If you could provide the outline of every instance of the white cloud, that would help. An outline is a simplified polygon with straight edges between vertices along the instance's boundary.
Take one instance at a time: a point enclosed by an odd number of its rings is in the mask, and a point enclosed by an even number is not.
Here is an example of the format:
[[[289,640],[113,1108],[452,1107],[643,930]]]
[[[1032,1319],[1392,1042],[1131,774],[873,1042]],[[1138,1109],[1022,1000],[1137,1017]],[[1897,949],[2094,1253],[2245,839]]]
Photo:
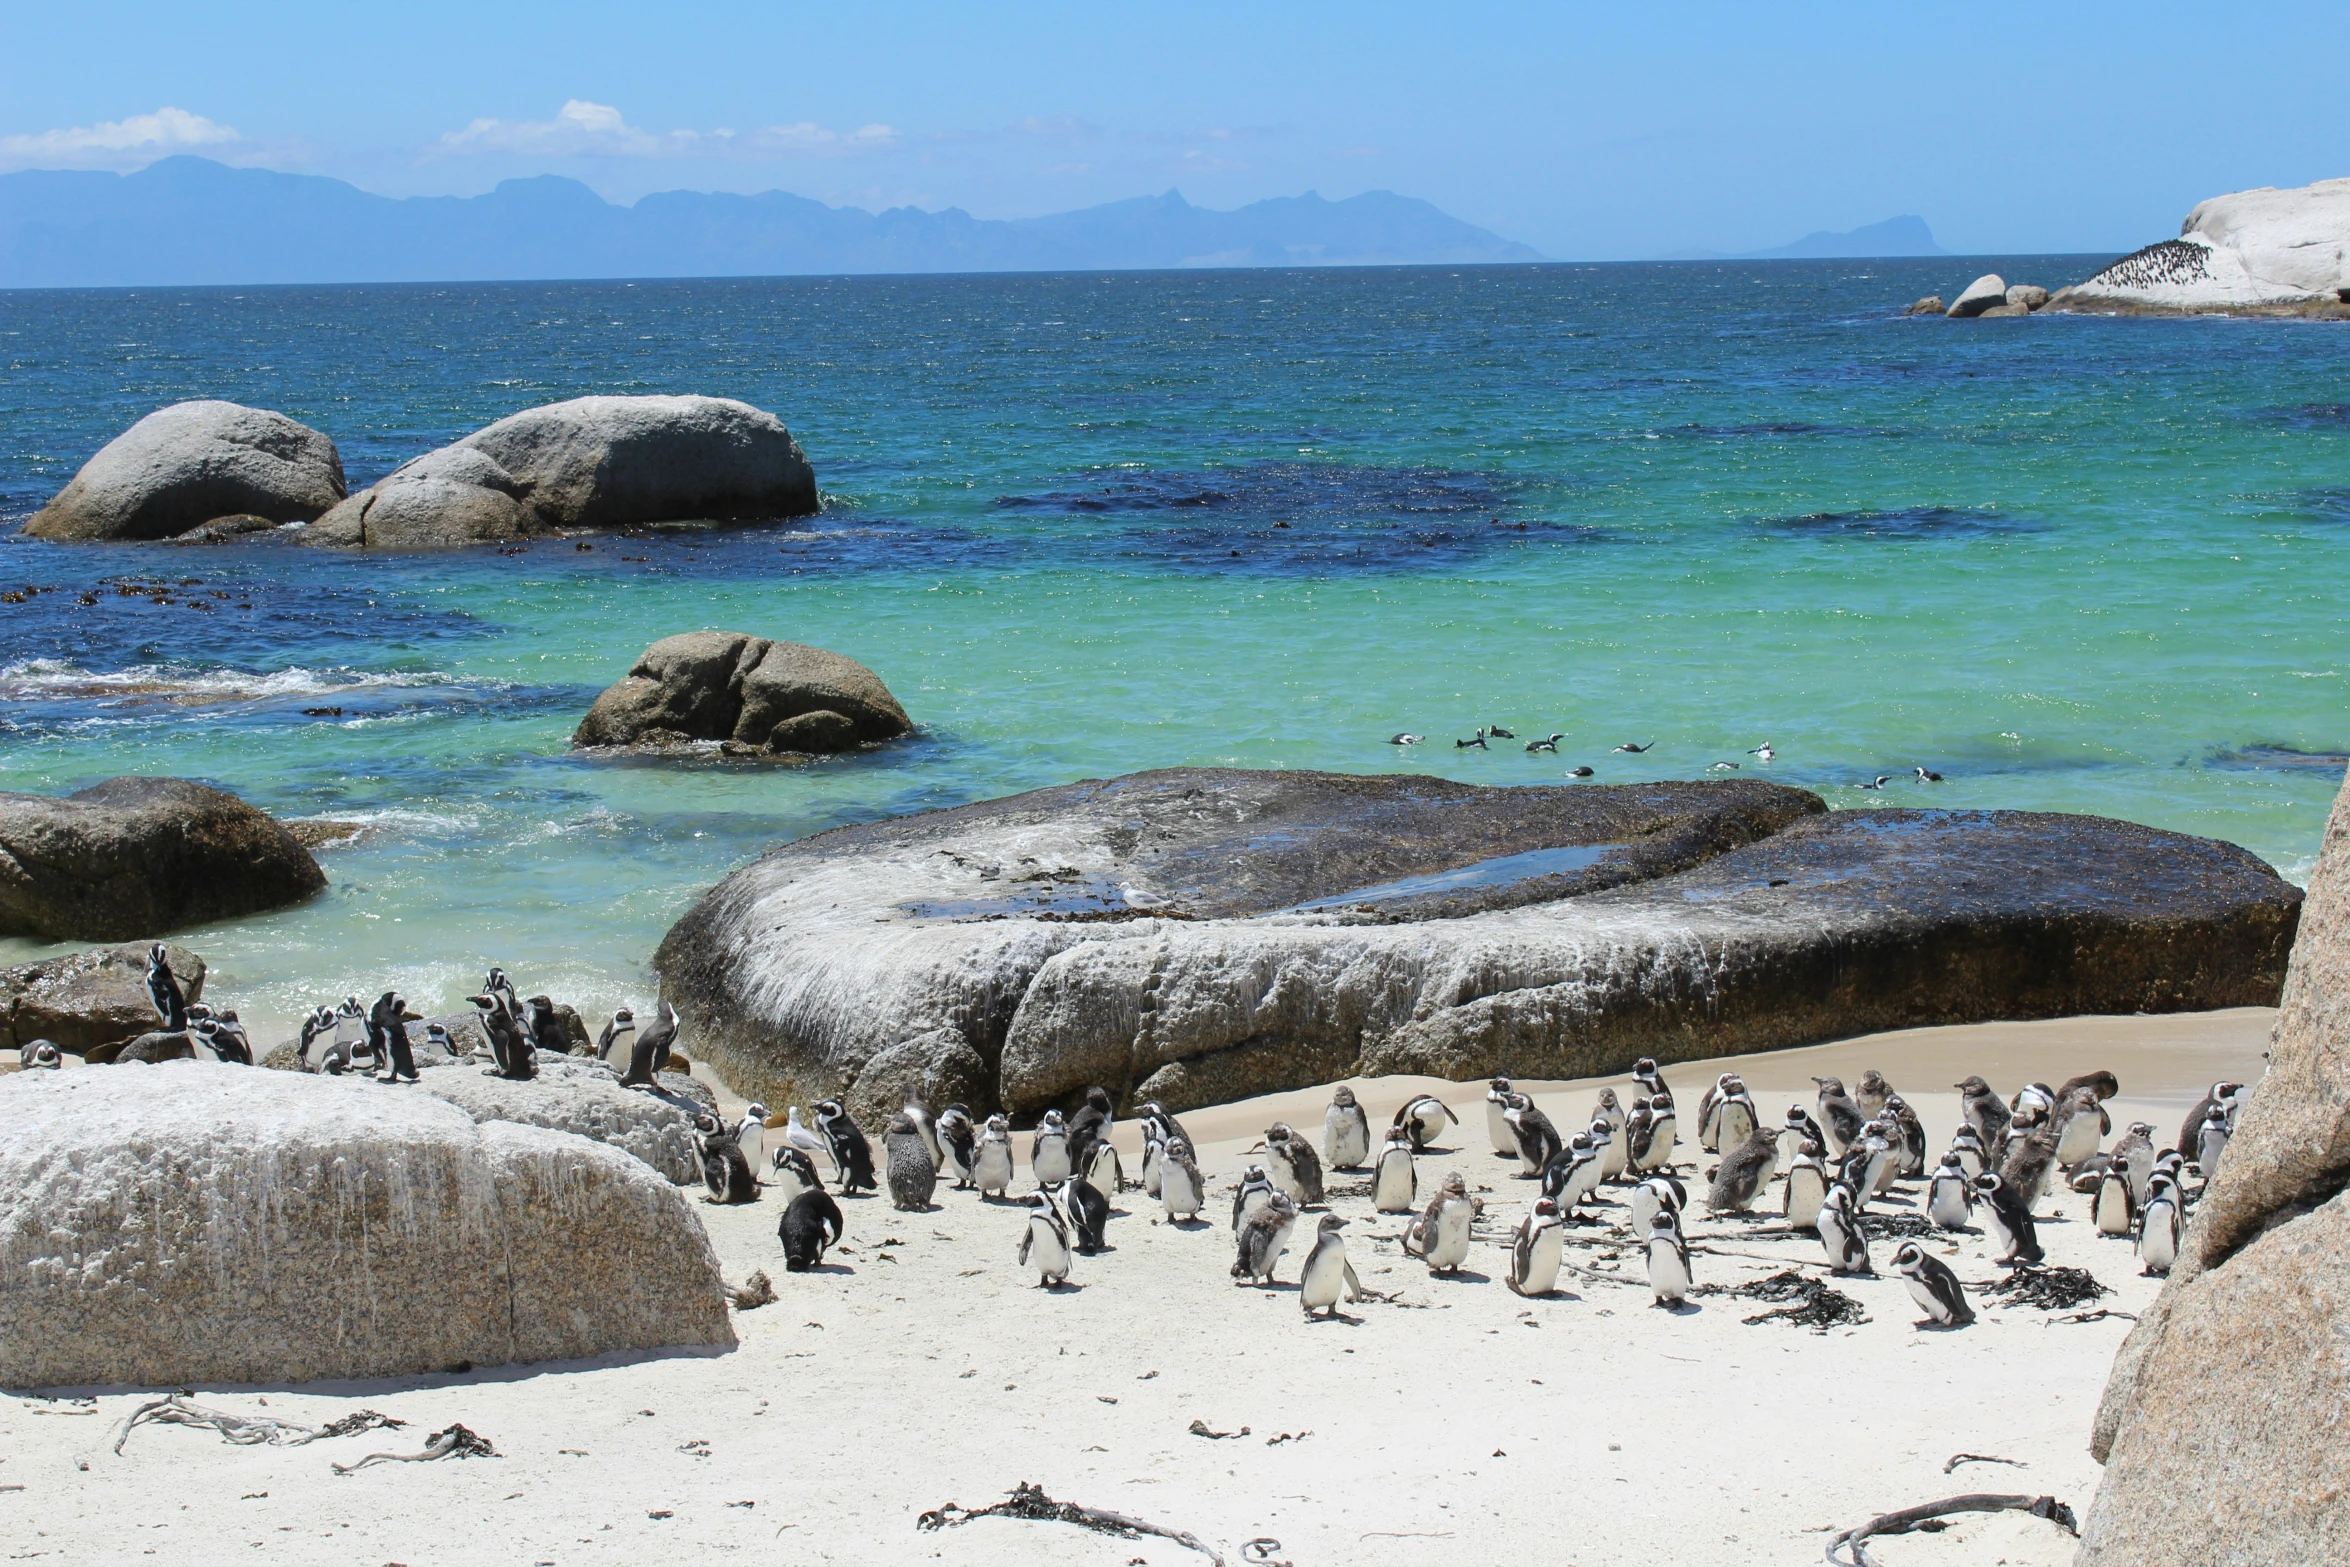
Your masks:
[[[235,129],[182,109],[166,106],[153,112],[87,126],[0,136],[0,165],[15,167],[84,168],[137,168],[166,156],[184,152],[231,153],[253,145]]]
[[[552,120],[512,121],[478,118],[462,130],[444,134],[428,151],[433,155],[515,154],[536,156],[650,159],[690,157],[759,158],[801,153],[834,154],[887,149],[898,145],[900,134],[887,124],[869,124],[852,131],[837,131],[806,121],[739,132],[731,129],[651,131],[629,124],[618,108],[575,98],[566,102]]]

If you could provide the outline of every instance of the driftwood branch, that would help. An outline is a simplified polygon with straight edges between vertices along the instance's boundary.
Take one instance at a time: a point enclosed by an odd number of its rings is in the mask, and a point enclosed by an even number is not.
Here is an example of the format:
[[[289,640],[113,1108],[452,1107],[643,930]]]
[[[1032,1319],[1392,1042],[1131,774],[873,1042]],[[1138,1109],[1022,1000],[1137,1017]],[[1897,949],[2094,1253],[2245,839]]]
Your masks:
[[[1872,1536],[1907,1532],[1922,1522],[1956,1513],[2019,1510],[2055,1522],[2069,1533],[2078,1534],[2077,1523],[2070,1509],[2052,1497],[1976,1493],[1919,1505],[1877,1517],[1861,1527],[1834,1535],[1825,1549],[1825,1559],[1833,1567],[1880,1567],[1864,1544]]]
[[[388,1461],[411,1463],[437,1460],[449,1457],[500,1457],[489,1442],[461,1424],[454,1424],[430,1435],[422,1452],[411,1454],[377,1453],[368,1455],[350,1465],[335,1464],[330,1465],[338,1475],[348,1475],[377,1462]]]
[[[382,1428],[400,1428],[407,1422],[364,1408],[321,1427],[264,1416],[244,1416],[196,1405],[188,1392],[183,1390],[138,1406],[122,1424],[113,1449],[119,1456],[131,1431],[142,1424],[175,1424],[215,1430],[231,1444],[292,1446]]]
[[[1163,1538],[1208,1557],[1215,1567],[1226,1567],[1223,1556],[1193,1534],[1149,1523],[1124,1514],[1051,1499],[1041,1487],[1025,1481],[1017,1485],[1007,1501],[972,1511],[951,1502],[919,1516],[916,1527],[925,1532],[960,1525],[981,1517],[1009,1517],[1037,1521],[1058,1521],[1125,1538],[1148,1536]]]

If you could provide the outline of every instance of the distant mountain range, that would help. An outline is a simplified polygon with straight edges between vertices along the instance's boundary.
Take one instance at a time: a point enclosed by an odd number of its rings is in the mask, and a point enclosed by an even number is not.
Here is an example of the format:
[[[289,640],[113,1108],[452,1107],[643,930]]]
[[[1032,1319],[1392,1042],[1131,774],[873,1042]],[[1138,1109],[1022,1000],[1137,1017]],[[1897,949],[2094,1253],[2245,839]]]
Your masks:
[[[1219,212],[1193,206],[1175,191],[1030,220],[980,220],[960,210],[839,208],[779,191],[752,195],[670,192],[615,206],[576,181],[554,176],[509,180],[481,197],[387,199],[335,179],[244,169],[181,155],[132,173],[32,171],[0,175],[0,287],[33,287],[491,280],[1513,262],[1544,260],[1536,251],[1449,216],[1425,201],[1376,191],[1333,202],[1311,193]]]
[[[1922,218],[1913,215],[1897,217],[1850,231],[1839,232],[1817,231],[1787,245],[1759,251],[1729,254],[1713,251],[1686,251],[1663,258],[1672,260],[1827,259],[1929,257],[1950,254],[1939,246]]]

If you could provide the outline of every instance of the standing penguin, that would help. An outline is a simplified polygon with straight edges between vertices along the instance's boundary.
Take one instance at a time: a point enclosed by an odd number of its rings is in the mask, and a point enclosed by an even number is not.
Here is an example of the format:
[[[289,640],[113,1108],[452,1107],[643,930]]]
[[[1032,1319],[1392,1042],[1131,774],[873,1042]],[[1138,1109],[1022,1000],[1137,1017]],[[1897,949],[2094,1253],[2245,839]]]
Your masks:
[[[1497,1156],[1514,1157],[1519,1153],[1517,1138],[1506,1118],[1514,1093],[1512,1081],[1504,1076],[1495,1076],[1490,1080],[1486,1100],[1486,1109],[1489,1139]]]
[[[750,1168],[755,1172],[765,1165],[764,1137],[768,1111],[762,1103],[753,1102],[748,1105],[735,1130],[736,1139]]]
[[[1733,1075],[1715,1112],[1716,1151],[1725,1152],[1737,1148],[1753,1135],[1760,1123],[1759,1112],[1742,1079]]]
[[[1164,1144],[1159,1169],[1159,1195],[1169,1223],[1195,1222],[1204,1207],[1205,1181],[1193,1161],[1189,1145],[1180,1138],[1171,1138]]]
[[[1789,1167],[1783,1190],[1783,1214],[1790,1229],[1816,1229],[1827,1193],[1828,1185],[1820,1144],[1807,1138],[1800,1146],[1799,1151]]]
[[[1928,1187],[1928,1209],[1930,1218],[1940,1228],[1957,1231],[1968,1228],[1972,1217],[1974,1189],[1972,1181],[1966,1173],[1956,1150],[1946,1152]]]
[[[1593,1134],[1595,1145],[1601,1145],[1601,1140],[1597,1134],[1597,1123],[1604,1120],[1610,1129],[1610,1137],[1602,1149],[1601,1180],[1612,1180],[1623,1174],[1628,1165],[1629,1147],[1627,1133],[1628,1115],[1612,1088],[1601,1088],[1595,1098]]]
[[[2230,1116],[2224,1111],[2215,1111],[2206,1117],[2198,1135],[2197,1150],[2193,1156],[2207,1187],[2216,1175],[2231,1134]]]
[[[2148,1182],[2155,1167],[2155,1152],[2152,1141],[2153,1126],[2143,1121],[2132,1123],[2110,1151],[2111,1164],[2122,1169],[2129,1184],[2134,1207],[2142,1209],[2148,1192]]]
[[[1767,1186],[1777,1164],[1778,1140],[1774,1131],[1751,1131],[1746,1139],[1729,1150],[1716,1170],[1706,1199],[1710,1213],[1748,1212]]]
[[[1634,1188],[1630,1198],[1632,1234],[1637,1237],[1645,1236],[1656,1211],[1669,1208],[1678,1216],[1686,1206],[1686,1189],[1678,1179],[1669,1175],[1647,1177]]]
[[[1699,1147],[1706,1152],[1720,1152],[1719,1111],[1729,1087],[1738,1080],[1736,1073],[1724,1072],[1702,1093],[1697,1109],[1697,1138]]]
[[[827,1099],[813,1107],[817,1129],[825,1138],[841,1182],[841,1191],[844,1196],[862,1190],[875,1193],[879,1189],[868,1139],[852,1117],[838,1101]],[[639,1053],[641,1057],[644,1048],[640,1039]]]
[[[935,1167],[943,1164],[942,1151],[936,1134],[936,1118],[919,1092],[910,1088],[904,1096],[901,1111],[912,1123]]]
[[[2168,1276],[2178,1256],[2182,1227],[2178,1186],[2166,1175],[2156,1175],[2150,1183],[2148,1199],[2141,1212],[2137,1254],[2145,1274],[2151,1276]]]
[[[2036,1266],[2044,1261],[2044,1252],[2036,1238],[2036,1227],[2029,1209],[1997,1173],[1987,1172],[1976,1181],[1977,1192],[1983,1197],[1986,1226],[1995,1244],[1995,1261],[2006,1266],[2024,1265]]]
[[[1980,1075],[1971,1075],[1954,1085],[1961,1092],[1961,1112],[1965,1121],[1977,1133],[1988,1160],[1990,1152],[2003,1146],[2007,1126],[2012,1117],[2008,1107]]]
[[[378,1061],[387,1063],[387,1069],[379,1081],[415,1083],[419,1080],[405,1023],[405,1000],[395,991],[387,991],[375,1003],[368,1016],[369,1035]]]
[[[315,1073],[323,1069],[321,1060],[313,1059],[313,1046],[322,1038],[332,1043],[335,1025],[335,1014],[331,1008],[321,1005],[314,1007],[301,1023],[298,1046],[298,1058],[304,1070]]]
[[[1889,1094],[1880,1119],[1891,1129],[1894,1139],[1895,1175],[1901,1178],[1914,1178],[1926,1173],[1927,1141],[1922,1122],[1912,1107],[1899,1094]]]
[[[1014,1177],[1014,1157],[1008,1120],[1001,1113],[990,1116],[979,1139],[973,1159],[971,1181],[983,1198],[1006,1195]]]
[[[1143,1115],[1137,1120],[1143,1146],[1140,1179],[1140,1185],[1145,1194],[1152,1197],[1160,1197],[1160,1169],[1167,1143],[1167,1135],[1163,1123],[1148,1115]]]
[[[786,1257],[786,1269],[790,1272],[805,1272],[821,1265],[825,1251],[839,1240],[844,1232],[841,1211],[832,1197],[819,1187],[800,1193],[786,1208],[779,1225],[779,1235]]]
[[[181,1032],[188,1027],[188,1001],[182,986],[171,968],[167,948],[162,942],[149,946],[145,988],[161,1022],[161,1032]]]
[[[893,1207],[903,1211],[924,1212],[931,1208],[938,1172],[918,1123],[903,1109],[891,1118],[884,1135],[888,1179]]]
[[[1046,1190],[1060,1214],[1078,1253],[1091,1256],[1106,1247],[1106,1226],[1109,1215],[1109,1199],[1084,1179],[1074,1176]]]
[[[1647,1269],[1655,1306],[1678,1307],[1685,1301],[1691,1284],[1687,1244],[1680,1228],[1678,1216],[1672,1209],[1660,1208],[1653,1216],[1647,1242]]]
[[[1094,1147],[1109,1138],[1114,1117],[1112,1101],[1106,1089],[1094,1084],[1085,1090],[1085,1103],[1068,1119],[1068,1143],[1071,1171],[1081,1176],[1090,1168]]]
[[[2243,1085],[2223,1080],[2213,1084],[2206,1094],[2191,1110],[2182,1125],[2176,1148],[2183,1158],[2191,1160],[2198,1158],[2203,1126],[2215,1115],[2224,1116]]]
[[[635,1033],[628,1067],[621,1080],[622,1086],[644,1090],[657,1088],[657,1074],[666,1069],[679,1032],[679,1018],[674,1006],[665,998],[657,1003],[655,1021],[649,1026]]]
[[[1806,1108],[1799,1104],[1789,1105],[1783,1123],[1778,1132],[1780,1144],[1780,1163],[1791,1167],[1804,1142],[1809,1141],[1825,1147],[1824,1137],[1819,1131],[1815,1120]]]
[[[1368,1120],[1352,1089],[1343,1084],[1334,1089],[1332,1101],[1325,1114],[1324,1154],[1329,1169],[1349,1170],[1361,1167],[1368,1159],[1370,1148]]]
[[[1121,1158],[1112,1140],[1106,1135],[1091,1140],[1083,1165],[1078,1169],[1074,1178],[1099,1193],[1107,1200],[1124,1189]]]
[[[225,1010],[209,1020],[209,1026],[200,1030],[203,1039],[218,1059],[231,1064],[254,1065],[254,1059],[249,1036],[233,1010]],[[196,1026],[196,1019],[191,1015],[191,1027]]]
[[[1392,1125],[1408,1130],[1415,1151],[1425,1151],[1447,1124],[1457,1124],[1458,1118],[1443,1102],[1432,1095],[1421,1094],[1408,1101],[1397,1112]]]
[[[1569,1209],[1582,1200],[1596,1183],[1599,1152],[1589,1132],[1578,1132],[1545,1170],[1542,1180],[1541,1195],[1563,1209]]]
[[[1880,1116],[1887,1102],[1896,1095],[1890,1084],[1879,1070],[1872,1068],[1864,1071],[1855,1086],[1854,1099],[1865,1119],[1874,1119]]]
[[[1262,1165],[1250,1165],[1235,1190],[1230,1225],[1236,1235],[1252,1212],[1270,1202],[1279,1191]]]
[[[814,1162],[804,1150],[780,1144],[772,1151],[769,1185],[777,1188],[787,1207],[806,1191],[821,1191],[821,1183]]]
[[[939,1145],[941,1173],[950,1178],[958,1191],[970,1187],[977,1146],[977,1129],[966,1107],[957,1102],[948,1106],[937,1117],[934,1130]]]
[[[1950,1151],[1959,1155],[1961,1166],[1966,1172],[1970,1181],[1984,1172],[1990,1163],[1984,1144],[1972,1125],[1961,1124],[1954,1135]]]
[[[1817,1124],[1826,1135],[1825,1150],[1830,1157],[1841,1158],[1846,1148],[1859,1136],[1866,1119],[1857,1103],[1847,1095],[1840,1079],[1829,1075],[1812,1079],[1818,1087],[1816,1107]]]
[[[1831,1271],[1837,1274],[1872,1274],[1873,1268],[1858,1214],[1858,1204],[1851,1187],[1839,1181],[1829,1188],[1816,1220],[1815,1228],[1823,1244]]]
[[[1637,1179],[1646,1174],[1652,1141],[1654,1116],[1649,1101],[1644,1098],[1636,1100],[1628,1114],[1623,1131],[1625,1145],[1624,1176]]]
[[[1957,1274],[1939,1259],[1927,1254],[1915,1240],[1901,1242],[1892,1259],[1918,1305],[1927,1313],[1927,1322],[1944,1327],[1966,1326],[1976,1319]]]
[[[375,1065],[369,1045],[364,1011],[355,995],[346,997],[334,1012],[335,1039],[342,1068],[346,1070],[357,1063],[362,1056]],[[482,1004],[480,998],[472,998],[477,1007]]]
[[[2138,1207],[2126,1167],[2109,1160],[2094,1192],[2092,1208],[2093,1224],[2099,1234],[2108,1237],[2124,1237],[2134,1234]]]
[[[1644,1162],[1644,1168],[1669,1171],[1677,1148],[1677,1119],[1674,1102],[1670,1094],[1659,1094],[1651,1099],[1650,1146]]]
[[[1505,1111],[1505,1120],[1512,1130],[1520,1163],[1519,1177],[1538,1179],[1565,1144],[1552,1121],[1525,1095],[1512,1093],[1510,1106]]]
[[[1037,1271],[1039,1288],[1052,1288],[1066,1280],[1072,1265],[1070,1238],[1066,1222],[1050,1196],[1043,1189],[1028,1194],[1021,1200],[1029,1207],[1029,1216],[1018,1252],[1018,1262]]]
[[[1557,1203],[1549,1197],[1538,1198],[1514,1234],[1511,1246],[1508,1283],[1512,1291],[1522,1296],[1543,1296],[1553,1291],[1563,1257],[1563,1223]]]
[[[703,1133],[700,1140],[703,1172],[708,1195],[706,1200],[713,1204],[740,1204],[759,1201],[760,1187],[738,1140],[721,1125]]]
[[[1418,1220],[1408,1226],[1403,1238],[1404,1251],[1425,1260],[1431,1274],[1457,1272],[1469,1253],[1476,1204],[1467,1191],[1465,1179],[1458,1171],[1448,1173],[1437,1195],[1429,1203]]]
[[[1417,1180],[1412,1141],[1406,1128],[1398,1127],[1390,1130],[1374,1171],[1373,1202],[1375,1211],[1382,1213],[1411,1213],[1417,1210]]]
[[[502,992],[490,991],[469,998],[479,1011],[481,1027],[489,1040],[496,1065],[492,1071],[484,1074],[517,1081],[533,1080],[537,1075],[536,1051],[527,1033],[513,1013]]]
[[[1048,1109],[1032,1138],[1031,1155],[1032,1175],[1040,1187],[1054,1185],[1069,1178],[1073,1170],[1066,1122],[1058,1109]]]
[[[2002,1180],[2027,1208],[2037,1204],[2046,1191],[2055,1173],[2060,1138],[2046,1118],[2034,1120],[2022,1137],[2012,1142],[2000,1172]]]
[[[1323,1202],[1324,1185],[1319,1158],[1310,1144],[1285,1123],[1277,1123],[1265,1132],[1265,1147],[1270,1174],[1277,1185],[1301,1208]]]
[[[1231,1270],[1232,1277],[1247,1283],[1268,1286],[1274,1283],[1274,1272],[1297,1219],[1297,1209],[1287,1196],[1277,1191],[1270,1194],[1267,1201],[1251,1210],[1237,1232],[1237,1256]]]
[[[1632,1074],[1640,1095],[1653,1100],[1658,1095],[1670,1092],[1653,1058],[1641,1058],[1635,1062]]]
[[[1316,1240],[1300,1270],[1300,1300],[1309,1321],[1319,1309],[1325,1317],[1336,1316],[1341,1297],[1354,1302],[1367,1298],[1346,1256],[1343,1240],[1339,1233],[1348,1221],[1334,1213],[1326,1213],[1320,1218]]]
[[[596,1053],[599,1059],[625,1073],[633,1057],[636,1028],[632,1009],[624,1006],[616,1010],[599,1035]]]
[[[2069,1170],[2098,1151],[2111,1119],[2091,1086],[2082,1085],[2064,1089],[2051,1121],[2058,1139],[2056,1157],[2059,1165]]]

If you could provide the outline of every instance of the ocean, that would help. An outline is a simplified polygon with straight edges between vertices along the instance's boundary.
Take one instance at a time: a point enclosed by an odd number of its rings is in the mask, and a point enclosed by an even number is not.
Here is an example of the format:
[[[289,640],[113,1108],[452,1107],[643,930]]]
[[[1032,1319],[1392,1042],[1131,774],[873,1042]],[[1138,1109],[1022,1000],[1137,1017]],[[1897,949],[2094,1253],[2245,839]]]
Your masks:
[[[2350,746],[2350,332],[2323,322],[1903,319],[1900,306],[1988,271],[2055,286],[2107,258],[2041,258],[0,293],[0,590],[43,590],[0,608],[0,789],[59,792],[126,771],[204,779],[282,815],[371,822],[359,845],[321,853],[333,886],[310,906],[183,933],[214,967],[206,992],[274,1043],[309,1002],[398,986],[422,1009],[453,1007],[491,963],[591,1014],[652,997],[651,949],[698,892],[766,846],[841,824],[1143,768],[1186,764],[1423,772],[1486,784],[1552,783],[1583,762],[1604,782],[1715,776],[1715,763],[1819,791],[1831,802],[2088,811],[2236,841],[2305,880]],[[98,446],[162,403],[211,396],[282,410],[334,436],[355,489],[415,455],[519,408],[593,392],[698,392],[742,398],[782,415],[815,464],[825,509],[804,522],[427,556],[358,557],[275,547],[58,546],[12,533]],[[657,637],[707,626],[811,642],[872,665],[922,727],[908,743],[805,765],[588,760],[566,744],[591,699]],[[1458,752],[1452,742],[1495,723],[1521,739]],[[0,963],[66,949],[9,939]],[[1521,746],[1558,730],[1556,758]]]

